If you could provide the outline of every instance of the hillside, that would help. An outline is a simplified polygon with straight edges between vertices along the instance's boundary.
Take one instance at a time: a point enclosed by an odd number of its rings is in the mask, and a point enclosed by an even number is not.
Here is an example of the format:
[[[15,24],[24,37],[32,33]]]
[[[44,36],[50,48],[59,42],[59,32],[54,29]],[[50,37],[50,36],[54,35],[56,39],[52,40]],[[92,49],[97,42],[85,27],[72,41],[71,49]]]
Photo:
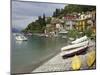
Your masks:
[[[53,13],[52,17],[51,17],[47,18],[46,18],[44,13],[43,12],[43,16],[38,16],[38,20],[37,20],[34,22],[32,22],[29,24],[28,25],[23,31],[22,29],[22,32],[27,33],[29,32],[34,33],[44,33],[45,27],[46,29],[46,24],[50,24],[51,22],[51,18],[53,17],[56,18],[60,18],[60,19],[65,16],[67,15],[65,14],[70,14],[75,12],[78,13],[82,13],[83,12],[95,10],[97,8],[95,6],[81,5],[74,5],[70,4],[66,6],[65,5],[64,9],[56,9]]]

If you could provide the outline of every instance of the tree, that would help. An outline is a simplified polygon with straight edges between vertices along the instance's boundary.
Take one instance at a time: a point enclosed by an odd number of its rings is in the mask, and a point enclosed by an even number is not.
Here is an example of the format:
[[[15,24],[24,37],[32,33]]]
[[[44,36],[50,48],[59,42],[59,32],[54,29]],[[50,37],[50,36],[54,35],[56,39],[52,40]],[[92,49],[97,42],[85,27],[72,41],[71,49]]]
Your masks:
[[[52,16],[58,18],[63,18],[61,17],[66,16],[66,14],[70,14],[74,12],[80,13],[83,12],[89,11],[96,10],[96,6],[80,5],[68,4],[70,5],[65,6],[64,9],[58,9],[58,8],[54,10],[56,11],[54,11]],[[46,20],[45,15],[45,14],[44,12],[42,17],[40,16],[38,16],[38,19],[34,22],[32,22],[29,24],[28,25],[23,31],[24,32],[42,32],[43,34],[45,27],[46,29],[46,24],[49,24],[51,22],[51,18],[48,18],[46,22],[45,18]],[[78,32],[74,30],[73,30],[68,33],[72,35],[72,37],[77,37],[74,35],[78,35]],[[83,33],[88,34],[89,37],[90,35],[90,33],[86,33],[89,31]]]
[[[46,24],[50,24],[51,22],[51,17],[48,17],[46,21]]]
[[[53,17],[58,17],[59,16],[61,12],[60,9],[56,9],[53,13]]]
[[[45,15],[44,13],[43,16],[43,25],[46,26]]]

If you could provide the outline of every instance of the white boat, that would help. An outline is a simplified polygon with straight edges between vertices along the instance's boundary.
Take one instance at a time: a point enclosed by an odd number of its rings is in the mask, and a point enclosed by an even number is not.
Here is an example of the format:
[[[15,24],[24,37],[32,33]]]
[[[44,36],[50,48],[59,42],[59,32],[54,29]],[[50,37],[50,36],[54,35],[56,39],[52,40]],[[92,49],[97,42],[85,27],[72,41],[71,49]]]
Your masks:
[[[46,34],[45,37],[49,37],[50,36]]]
[[[17,35],[16,38],[15,36],[16,40],[22,41],[26,41],[27,39],[24,35],[20,34],[21,35]]]
[[[75,39],[70,37],[69,40],[72,41]]]
[[[71,49],[67,51],[62,51],[60,55],[64,58],[67,57],[73,56],[81,53],[87,50],[86,48],[88,48],[88,45],[85,46],[73,49]]]
[[[61,48],[61,51],[67,51],[65,50],[75,49],[76,48],[85,46],[89,44],[89,41],[88,40],[80,43],[78,43],[66,46]]]
[[[79,38],[74,41],[70,42],[73,44],[79,43],[87,40],[89,38],[86,36],[82,36],[84,37]]]

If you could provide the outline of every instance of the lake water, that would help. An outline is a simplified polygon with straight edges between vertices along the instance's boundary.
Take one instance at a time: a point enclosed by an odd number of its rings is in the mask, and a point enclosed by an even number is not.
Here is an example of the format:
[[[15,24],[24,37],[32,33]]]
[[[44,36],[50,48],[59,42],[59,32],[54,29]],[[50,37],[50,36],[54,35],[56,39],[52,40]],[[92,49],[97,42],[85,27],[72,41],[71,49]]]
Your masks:
[[[26,73],[30,71],[36,67],[36,65],[40,64],[44,61],[53,56],[59,52],[60,52],[60,48],[66,45],[67,45],[67,41],[66,39],[58,38],[49,38],[37,36],[32,35],[34,36],[29,36],[27,41],[17,41],[15,40],[15,36],[16,35],[12,34],[11,41],[11,72],[14,73]]]

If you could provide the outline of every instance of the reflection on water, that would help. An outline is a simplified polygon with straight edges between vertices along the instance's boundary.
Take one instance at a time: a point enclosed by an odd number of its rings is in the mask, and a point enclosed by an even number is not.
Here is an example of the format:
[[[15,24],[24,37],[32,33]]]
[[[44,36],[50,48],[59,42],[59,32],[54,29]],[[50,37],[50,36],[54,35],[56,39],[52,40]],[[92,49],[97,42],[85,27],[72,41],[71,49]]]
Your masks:
[[[24,43],[25,44],[27,44],[27,41],[18,40],[14,41],[17,42],[15,43],[20,45]]]
[[[20,45],[20,43],[21,45],[23,41],[16,41],[16,43]]]
[[[12,67],[11,68],[13,72],[14,70],[14,72],[20,69],[22,69],[27,66],[29,65],[36,64],[41,61],[42,61],[49,56],[53,55],[58,52],[60,52],[60,49],[61,47],[66,45],[67,44],[67,40],[66,39],[56,38],[47,38],[43,37],[35,36],[28,37],[28,40],[26,41],[16,41],[15,36],[16,35],[12,35],[12,39],[11,44],[12,47],[10,48],[12,49],[11,52],[12,55],[11,60],[12,58],[11,63]]]

